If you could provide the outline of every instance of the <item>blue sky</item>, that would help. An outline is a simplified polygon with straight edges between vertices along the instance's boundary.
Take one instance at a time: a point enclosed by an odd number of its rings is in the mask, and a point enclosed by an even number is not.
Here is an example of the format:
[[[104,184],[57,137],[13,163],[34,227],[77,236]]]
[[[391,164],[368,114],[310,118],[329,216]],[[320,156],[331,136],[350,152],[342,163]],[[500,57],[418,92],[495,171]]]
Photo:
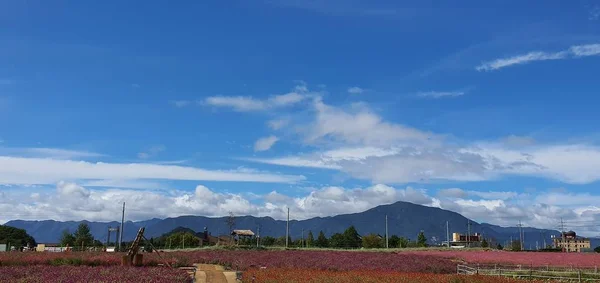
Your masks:
[[[217,216],[229,213],[282,217],[290,206],[296,219],[353,212],[401,200],[453,210],[479,221],[512,226],[520,220],[528,225],[555,228],[562,216],[572,228],[594,236],[600,216],[598,185],[600,178],[600,135],[597,123],[600,63],[600,5],[594,1],[529,1],[434,3],[425,1],[269,1],[130,1],[124,2],[36,1],[0,3],[0,182],[0,222],[12,219],[74,219],[111,220],[121,201],[131,203],[131,220],[191,214]]]

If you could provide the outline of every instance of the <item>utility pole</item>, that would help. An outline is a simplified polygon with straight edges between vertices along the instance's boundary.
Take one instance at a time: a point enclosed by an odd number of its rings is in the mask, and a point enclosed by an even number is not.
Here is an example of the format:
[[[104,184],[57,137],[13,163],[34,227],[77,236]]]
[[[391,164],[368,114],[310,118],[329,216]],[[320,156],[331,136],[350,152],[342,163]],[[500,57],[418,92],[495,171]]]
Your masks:
[[[257,248],[259,247],[260,231],[260,226],[258,226],[257,229]]]
[[[386,235],[385,233],[386,239],[386,249],[390,248],[389,247],[389,242],[388,225],[388,217],[386,213],[385,217],[385,221]]]
[[[286,231],[286,236],[285,247],[288,248],[289,229],[289,206],[287,210],[287,214]]]
[[[565,248],[565,241],[566,241],[565,237],[564,224],[562,216],[561,219],[561,231],[562,247],[563,252],[565,250],[564,246]]]
[[[125,206],[125,202],[123,202],[122,218],[119,237],[119,250],[123,249],[122,248],[123,237],[124,229],[124,222]]]
[[[470,220],[468,220],[468,226],[467,239],[466,239],[467,241],[467,245],[470,249],[470,241],[471,233],[470,229],[471,223],[470,225]]]
[[[447,244],[448,248],[450,247],[449,234],[450,236],[449,231],[449,223],[450,222],[446,221],[446,228],[447,232],[446,230],[447,234],[446,232],[447,236]]]
[[[302,234],[301,243],[301,247],[304,247],[304,242],[305,244],[304,237],[304,228],[302,228]]]
[[[185,248],[185,234],[183,234],[182,247],[184,250]]]
[[[519,233],[520,247],[522,251],[524,248],[523,238],[522,225],[520,219],[519,221],[519,225],[518,223],[519,231]]]
[[[111,228],[112,227],[108,226],[108,232],[106,246],[108,248],[110,240],[110,236]]]

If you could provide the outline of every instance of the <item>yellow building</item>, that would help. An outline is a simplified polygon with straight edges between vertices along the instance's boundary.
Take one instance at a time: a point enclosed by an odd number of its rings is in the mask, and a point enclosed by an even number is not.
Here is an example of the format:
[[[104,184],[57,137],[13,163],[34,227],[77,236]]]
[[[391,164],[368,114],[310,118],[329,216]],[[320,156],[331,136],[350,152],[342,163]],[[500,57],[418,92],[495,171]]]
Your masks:
[[[589,238],[577,237],[575,231],[570,231],[568,232],[563,232],[561,237],[554,237],[553,241],[556,248],[561,248],[565,252],[580,252],[584,249],[591,249],[591,244]]]

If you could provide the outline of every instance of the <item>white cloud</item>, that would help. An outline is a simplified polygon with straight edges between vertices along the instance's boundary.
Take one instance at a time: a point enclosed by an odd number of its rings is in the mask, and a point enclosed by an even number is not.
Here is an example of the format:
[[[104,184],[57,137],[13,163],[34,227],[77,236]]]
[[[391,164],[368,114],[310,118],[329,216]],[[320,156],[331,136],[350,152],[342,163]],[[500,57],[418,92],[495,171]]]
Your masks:
[[[314,105],[316,112],[316,117],[314,121],[308,128],[307,138],[304,140],[308,143],[316,143],[324,141],[332,141],[343,142],[349,144],[358,144],[370,146],[387,146],[402,143],[426,142],[435,137],[430,133],[424,132],[416,129],[401,125],[384,122],[381,117],[377,115],[363,105],[354,105],[353,109],[347,111],[324,104],[320,99],[315,99]]]
[[[217,107],[227,107],[239,112],[262,111],[272,109],[287,107],[297,104],[313,96],[318,95],[315,93],[309,92],[305,85],[297,85],[292,92],[280,95],[273,95],[265,100],[254,98],[250,96],[216,96],[208,97],[202,102],[205,104]]]
[[[122,163],[95,163],[80,161],[50,159],[10,157],[0,156],[0,183],[13,184],[53,184],[63,180],[130,180],[147,179],[182,180],[233,181],[258,182],[291,183],[304,180],[304,176],[281,175],[265,173],[245,172],[237,170],[229,171],[220,171],[181,166],[133,163],[128,164]]]
[[[513,57],[497,59],[493,61],[483,63],[475,68],[478,71],[491,71],[514,65],[521,64],[526,64],[535,61],[556,60],[563,59],[567,58],[568,54],[567,52],[561,52],[551,53],[536,51],[537,52],[532,52],[522,55],[518,55]]]
[[[589,45],[572,46],[570,49],[571,53],[572,53],[576,56],[581,57],[599,55],[600,53],[600,44],[587,44]]]
[[[275,136],[269,136],[267,137],[261,138],[256,141],[254,145],[254,151],[266,151],[270,149],[279,139]]]
[[[582,45],[572,46],[565,50],[557,52],[548,52],[536,51],[521,55],[506,58],[502,58],[487,62],[485,62],[475,68],[478,71],[492,71],[514,65],[525,64],[536,61],[555,60],[559,60],[573,58],[578,58],[582,57],[600,55],[600,44],[588,44],[586,45]]]
[[[286,118],[282,118],[280,119],[276,119],[268,121],[267,124],[272,130],[279,130],[288,125],[290,121],[290,120]]]
[[[463,91],[430,91],[426,92],[421,92],[417,94],[419,97],[430,98],[434,98],[454,97],[462,96],[466,93]]]
[[[447,189],[442,189],[438,191],[438,196],[452,198],[464,198],[468,196],[467,192],[459,188],[449,188]]]
[[[101,157],[105,155],[88,151],[71,150],[67,149],[49,148],[18,148],[0,147],[0,155],[16,156],[33,157],[47,158],[60,159],[83,159],[88,158]]]
[[[351,94],[360,94],[364,92],[365,90],[359,87],[355,87],[357,86],[348,88],[347,92]]]

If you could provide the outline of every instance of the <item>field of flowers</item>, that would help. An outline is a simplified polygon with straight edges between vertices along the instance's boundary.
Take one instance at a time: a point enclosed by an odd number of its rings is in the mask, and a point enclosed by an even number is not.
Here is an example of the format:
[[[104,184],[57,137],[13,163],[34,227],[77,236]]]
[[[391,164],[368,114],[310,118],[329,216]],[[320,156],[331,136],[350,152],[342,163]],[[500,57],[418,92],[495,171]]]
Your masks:
[[[218,264],[227,266],[237,270],[244,270],[254,267],[283,268],[299,268],[321,270],[370,270],[433,273],[451,273],[456,271],[456,264],[451,259],[435,255],[428,255],[424,253],[404,254],[400,255],[392,253],[326,251],[301,251],[297,250],[281,251],[237,251],[215,250],[204,250],[189,252],[168,252],[157,254],[144,254],[144,265],[149,266],[156,266],[165,260],[174,266],[189,266],[196,263]],[[74,265],[97,266],[113,266],[120,265],[120,254],[108,253],[6,253],[0,254],[0,266],[29,265]]]
[[[511,279],[503,277],[455,275],[447,274],[433,274],[394,272],[388,271],[383,272],[379,271],[360,271],[356,270],[350,271],[318,271],[303,269],[288,269],[274,268],[272,269],[251,269],[243,273],[243,282],[248,283],[277,283],[281,282],[298,283],[310,282],[311,283],[328,283],[332,282],[341,283],[352,283],[356,282],[375,283],[411,283],[415,282],[436,283],[446,282],[451,283],[501,283],[522,282],[522,280]],[[529,282],[537,282],[535,281],[526,281]]]
[[[479,250],[477,251],[436,251],[406,252],[410,254],[424,254],[449,258],[460,259],[467,263],[472,264],[480,263],[489,264],[517,265],[538,266],[550,266],[584,268],[592,268],[596,266],[600,268],[600,254],[594,253],[561,253],[527,252],[490,251]],[[402,251],[398,254],[404,254]]]
[[[140,268],[113,266],[109,267],[105,266],[100,267],[80,266],[38,266],[34,267],[18,266],[6,266],[0,268],[0,282],[19,282],[36,283],[57,282],[80,283],[89,282],[135,282],[162,283],[175,282],[177,283],[192,282],[192,279],[183,270],[155,267],[146,267]]]

